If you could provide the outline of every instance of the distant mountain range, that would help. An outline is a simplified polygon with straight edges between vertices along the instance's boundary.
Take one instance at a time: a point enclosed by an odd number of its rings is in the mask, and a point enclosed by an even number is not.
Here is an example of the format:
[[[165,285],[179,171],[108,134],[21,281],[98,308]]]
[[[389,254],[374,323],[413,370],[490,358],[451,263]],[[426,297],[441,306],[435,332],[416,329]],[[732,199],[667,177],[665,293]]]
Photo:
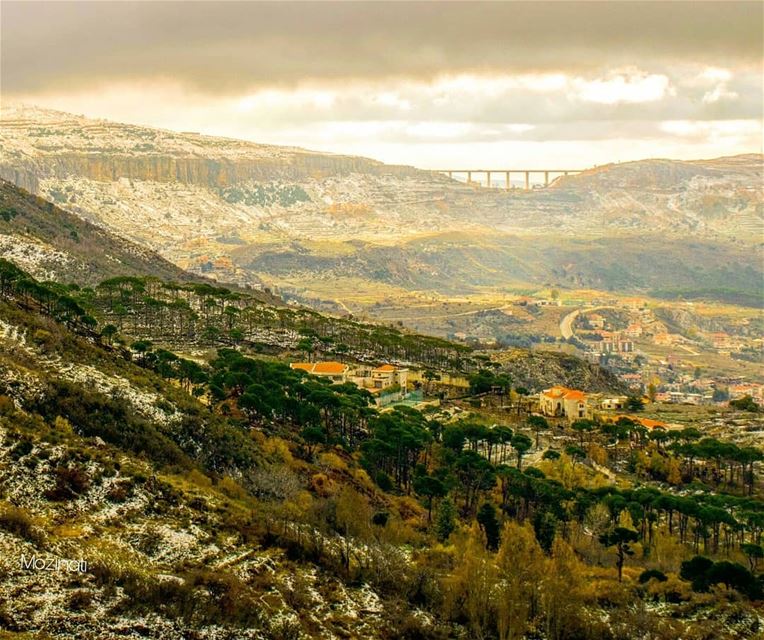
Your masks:
[[[763,279],[760,238],[764,216],[764,157],[754,154],[704,161],[649,160],[604,166],[559,179],[546,189],[508,192],[459,183],[440,174],[358,158],[119,124],[31,107],[7,107],[2,110],[0,176],[54,202],[70,212],[154,250],[183,269],[238,283],[272,282],[311,297],[311,283],[349,276],[367,284],[462,295],[481,289],[521,285],[565,287],[752,298],[760,296]]]

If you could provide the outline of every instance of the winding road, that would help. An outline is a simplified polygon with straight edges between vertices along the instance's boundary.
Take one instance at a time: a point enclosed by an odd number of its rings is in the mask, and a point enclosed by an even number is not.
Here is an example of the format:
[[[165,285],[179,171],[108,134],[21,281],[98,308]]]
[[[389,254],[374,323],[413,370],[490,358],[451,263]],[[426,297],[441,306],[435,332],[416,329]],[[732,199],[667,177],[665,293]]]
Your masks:
[[[602,306],[589,307],[582,309],[576,309],[562,318],[559,328],[563,339],[567,340],[575,335],[573,329],[573,325],[575,321],[581,313],[587,313],[603,309],[618,309],[618,307],[611,305],[600,305]]]

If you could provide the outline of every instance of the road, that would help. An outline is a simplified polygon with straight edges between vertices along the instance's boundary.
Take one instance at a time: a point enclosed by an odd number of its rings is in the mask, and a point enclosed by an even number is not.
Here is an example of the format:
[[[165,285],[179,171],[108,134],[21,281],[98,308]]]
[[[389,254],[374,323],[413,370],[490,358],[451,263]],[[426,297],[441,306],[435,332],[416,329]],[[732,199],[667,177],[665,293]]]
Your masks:
[[[600,305],[602,306],[589,307],[582,309],[577,309],[563,317],[560,323],[560,332],[564,340],[567,340],[574,336],[573,325],[576,319],[582,312],[587,313],[603,309],[618,309],[618,307],[610,305]]]
[[[574,334],[572,326],[575,320],[578,316],[580,314],[580,310],[577,309],[563,317],[560,323],[560,332],[564,340],[570,339]]]

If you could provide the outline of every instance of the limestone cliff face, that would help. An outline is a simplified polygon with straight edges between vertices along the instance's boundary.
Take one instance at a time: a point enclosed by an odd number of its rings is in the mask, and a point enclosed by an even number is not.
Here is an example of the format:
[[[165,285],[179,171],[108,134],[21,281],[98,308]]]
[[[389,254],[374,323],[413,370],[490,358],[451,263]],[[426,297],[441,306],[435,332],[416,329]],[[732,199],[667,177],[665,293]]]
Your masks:
[[[29,170],[23,167],[7,164],[0,162],[0,179],[7,181],[31,193],[39,194],[39,181],[37,176],[33,170]]]
[[[267,182],[277,180],[298,182],[309,179],[319,179],[356,173],[402,176],[417,173],[413,168],[387,165],[355,157],[309,154],[295,154],[289,158],[221,159],[159,155],[142,155],[134,156],[104,153],[63,153],[58,155],[43,155],[20,165],[0,164],[0,176],[32,192],[37,192],[37,178],[65,178],[69,176],[78,176],[101,182],[112,182],[121,178],[162,182],[177,182],[208,187],[223,187],[248,181]]]
[[[121,178],[159,182],[176,182],[207,187],[224,187],[247,181],[254,182],[317,180],[354,173],[373,175],[406,176],[429,175],[410,167],[393,166],[365,158],[339,155],[199,135],[192,133],[181,133],[89,119],[64,113],[30,107],[3,107],[0,125],[0,176],[32,192],[39,192],[38,179],[76,176],[100,182],[112,182]]]

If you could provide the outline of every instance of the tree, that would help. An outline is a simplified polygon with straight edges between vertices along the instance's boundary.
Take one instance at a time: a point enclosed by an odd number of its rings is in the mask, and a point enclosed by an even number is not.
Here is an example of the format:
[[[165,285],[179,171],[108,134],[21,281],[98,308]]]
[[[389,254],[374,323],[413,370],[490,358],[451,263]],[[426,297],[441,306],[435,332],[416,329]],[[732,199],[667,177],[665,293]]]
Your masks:
[[[296,347],[297,349],[305,354],[309,361],[312,359],[312,355],[315,347],[314,339],[311,337],[302,337],[299,341]]]
[[[119,332],[116,326],[112,324],[106,324],[101,331],[101,335],[105,340],[107,344],[111,344],[113,342],[114,336]]]
[[[536,435],[536,439],[535,446],[538,451],[539,448],[539,443],[540,431],[549,429],[549,425],[546,419],[542,416],[535,415],[531,415],[528,419],[528,425],[534,430]]]
[[[650,580],[654,579],[660,582],[666,582],[668,579],[666,575],[661,571],[657,569],[650,569],[642,572],[639,577],[638,580],[640,584],[644,584],[649,582]]]
[[[569,457],[573,459],[574,464],[578,461],[582,460],[586,458],[586,451],[582,448],[576,445],[570,445],[565,448],[565,452]]]
[[[477,516],[477,520],[486,537],[486,547],[494,552],[498,549],[500,537],[500,524],[497,518],[495,508],[491,503],[487,502],[480,507]]]
[[[453,466],[454,472],[464,492],[465,502],[465,507],[472,511],[478,496],[482,492],[490,490],[496,483],[496,474],[494,466],[480,454],[471,450],[464,450],[456,459]]]
[[[571,425],[571,429],[579,433],[580,447],[583,448],[584,446],[584,434],[593,431],[595,423],[590,420],[587,419],[577,420]]]
[[[446,498],[440,502],[435,519],[435,531],[437,539],[443,543],[447,540],[456,528],[456,507],[450,498]]]
[[[729,400],[729,406],[735,408],[739,410],[750,412],[758,412],[760,409],[759,405],[756,403],[750,395],[746,395],[734,400]]]
[[[645,406],[643,401],[641,397],[635,396],[631,396],[627,398],[626,406],[628,410],[638,412],[643,410]]]
[[[551,555],[546,574],[540,585],[543,609],[545,637],[551,640],[562,640],[566,638],[576,637],[575,630],[580,624],[580,617],[583,606],[581,593],[584,581],[580,567],[580,563],[574,551],[561,536],[556,536],[552,546]]]
[[[512,436],[511,445],[515,450],[517,455],[517,468],[522,469],[522,459],[524,455],[532,446],[532,440],[527,436],[519,433]]]
[[[619,582],[622,581],[622,571],[625,561],[625,557],[635,554],[629,545],[639,540],[639,535],[637,531],[623,527],[617,527],[600,535],[599,539],[600,543],[607,547],[615,546],[616,550],[618,575]]]
[[[523,526],[509,521],[504,527],[501,538],[501,544],[496,559],[498,574],[495,620],[499,640],[519,640],[525,637],[535,614],[539,608],[539,586],[545,581],[545,563],[543,553],[536,540],[533,531],[527,524]]]
[[[147,340],[138,340],[131,345],[131,347],[136,353],[140,354],[141,363],[146,364],[148,351],[149,352],[153,345],[151,341]]]
[[[536,511],[533,520],[533,524],[534,532],[541,548],[547,553],[550,552],[556,535],[558,519],[550,509],[543,508]]]
[[[428,510],[428,523],[431,519],[433,502],[435,498],[440,498],[446,495],[447,491],[447,487],[442,480],[436,477],[428,475],[419,475],[414,478],[413,485],[415,493],[426,498]]]
[[[680,568],[680,577],[691,582],[693,590],[698,591],[705,591],[709,588],[708,573],[713,566],[713,561],[708,558],[698,555],[689,560],[682,562]]]
[[[741,544],[741,549],[748,557],[751,572],[756,572],[759,559],[764,558],[764,550],[761,545],[750,543]]]
[[[326,443],[326,435],[322,427],[315,425],[308,425],[302,430],[301,435],[307,446],[307,454],[308,458],[312,458],[315,446]]]
[[[721,387],[716,387],[713,392],[712,397],[713,402],[724,402],[729,400],[729,390]]]
[[[469,637],[479,639],[490,638],[495,625],[493,604],[497,585],[496,568],[493,555],[485,549],[483,538],[478,526],[474,524],[471,528],[455,538],[455,564],[449,580],[444,586],[444,610],[451,619],[464,621],[469,628]]]

